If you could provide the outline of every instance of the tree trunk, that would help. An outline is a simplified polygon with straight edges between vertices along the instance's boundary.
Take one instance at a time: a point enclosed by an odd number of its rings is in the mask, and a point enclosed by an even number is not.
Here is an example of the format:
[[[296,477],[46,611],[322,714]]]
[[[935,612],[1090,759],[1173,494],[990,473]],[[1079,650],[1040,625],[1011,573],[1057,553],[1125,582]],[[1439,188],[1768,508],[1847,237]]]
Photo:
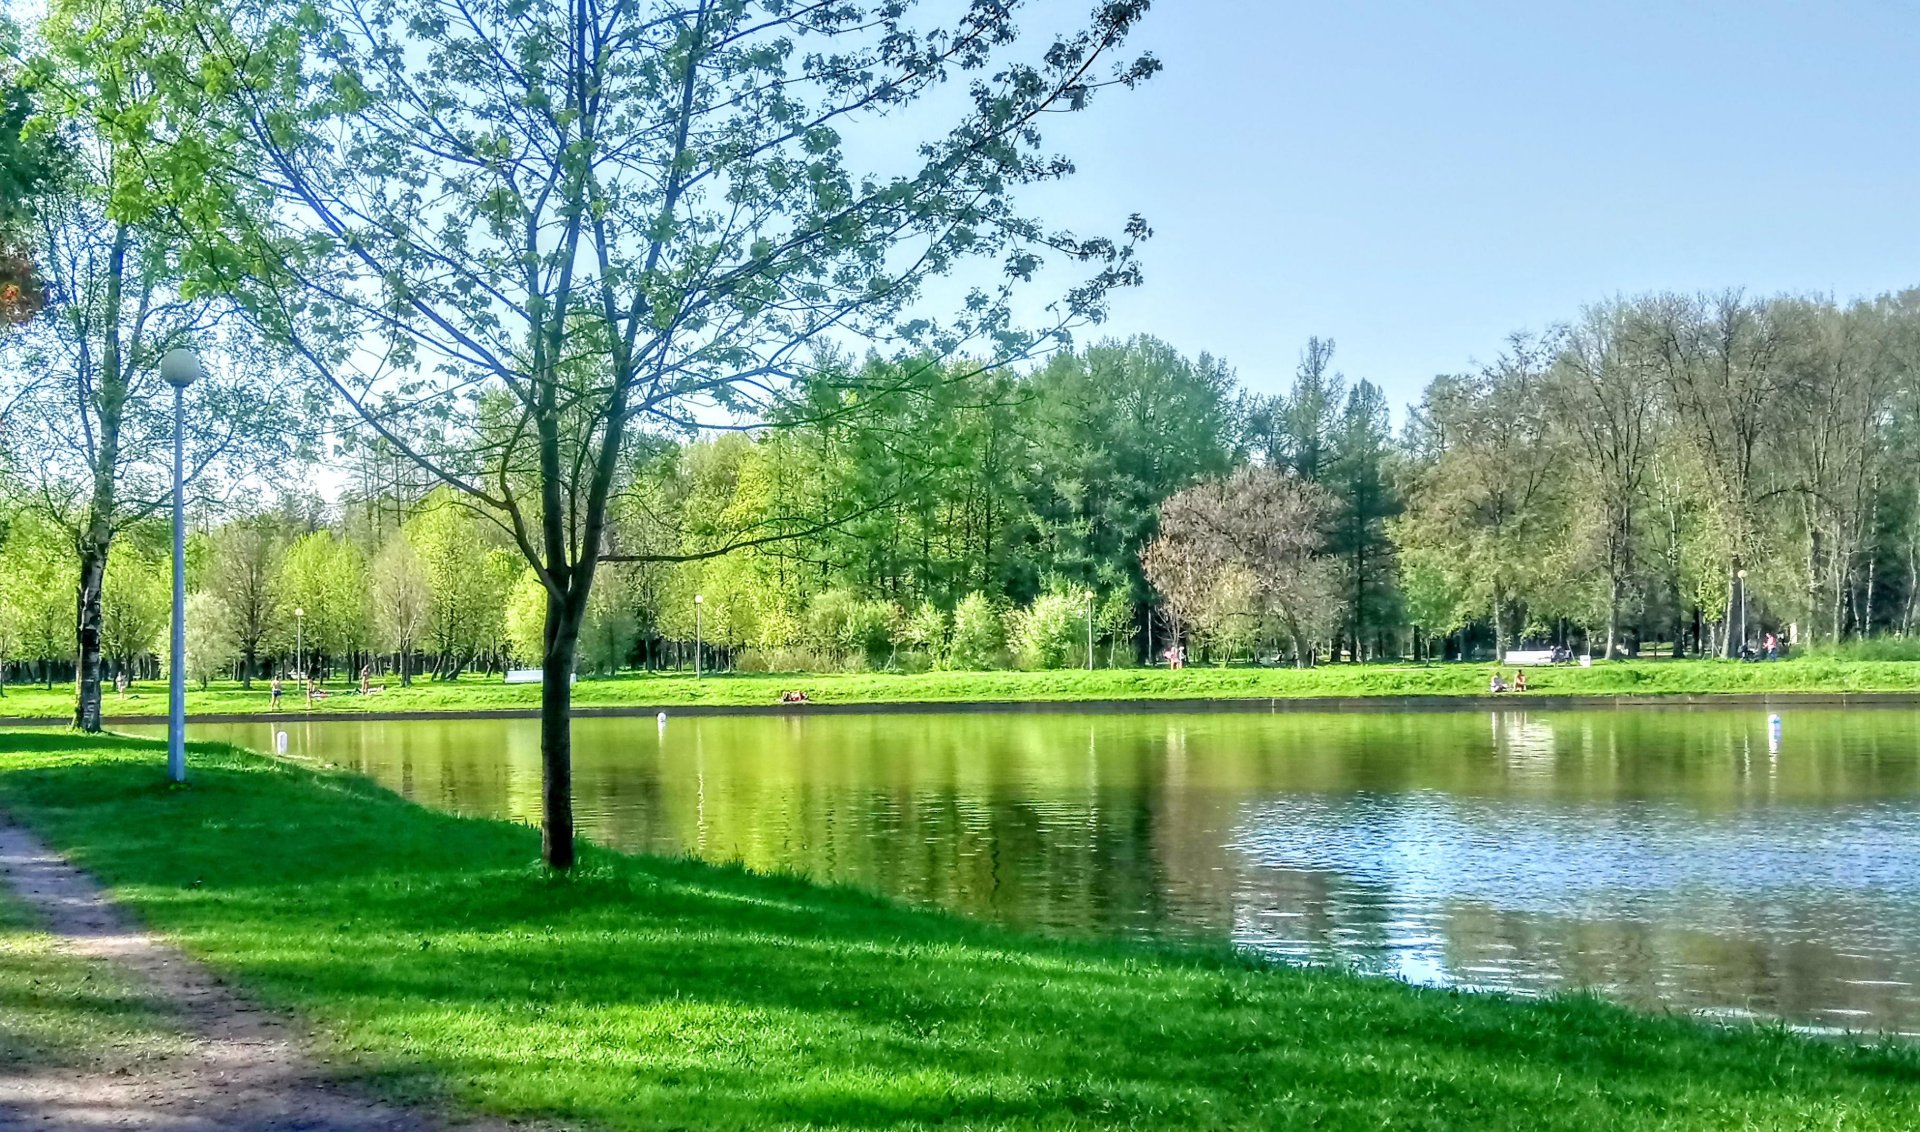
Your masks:
[[[543,780],[543,820],[542,855],[547,866],[558,871],[569,870],[575,862],[574,827],[571,794],[571,680],[582,618],[569,613],[564,602],[550,595],[546,623],[546,650],[542,665],[541,736]]]
[[[1673,615],[1674,658],[1678,658],[1683,652],[1683,642],[1687,634],[1687,620],[1681,585],[1681,557],[1677,510],[1669,510],[1669,542],[1667,556],[1667,571],[1668,589]],[[1697,633],[1693,648],[1698,651]]]
[[[102,590],[110,538],[102,523],[96,523],[83,539],[80,548],[80,571],[77,593],[76,631],[78,652],[76,666],[77,692],[74,727],[82,731],[96,733],[101,730],[102,658],[101,654]]]
[[[1846,582],[1843,576],[1835,581],[1831,613],[1831,642],[1837,646],[1843,638],[1846,599]]]

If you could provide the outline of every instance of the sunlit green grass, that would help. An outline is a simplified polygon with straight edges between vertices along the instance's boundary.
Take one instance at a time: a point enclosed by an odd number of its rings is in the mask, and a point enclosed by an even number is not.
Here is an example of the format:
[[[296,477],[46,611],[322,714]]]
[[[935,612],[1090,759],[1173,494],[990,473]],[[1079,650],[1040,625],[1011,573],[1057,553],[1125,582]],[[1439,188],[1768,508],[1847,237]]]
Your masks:
[[[1776,1030],[1730,1029],[1629,1013],[1585,998],[1539,1003],[1407,988],[1389,981],[1269,967],[1230,953],[1175,952],[1122,943],[1051,941],[906,908],[856,893],[695,863],[588,851],[576,876],[553,880],[536,866],[537,834],[521,826],[427,812],[358,778],[295,767],[225,748],[194,747],[190,788],[164,788],[158,743],[17,731],[0,734],[0,803],[109,882],[138,913],[273,1006],[297,1012],[316,1026],[337,1061],[395,1092],[497,1111],[616,1128],[1570,1128],[1912,1128],[1920,1125],[1920,1061],[1910,1049],[1821,1043]]]
[[[1484,695],[1494,666],[1481,664],[1403,665],[1324,665],[1311,671],[1280,668],[1101,669],[1097,670],[758,675],[630,674],[578,682],[574,701],[581,707],[669,708],[694,704],[732,706],[778,704],[782,690],[800,689],[822,704],[930,703]],[[1628,661],[1529,670],[1530,695],[1667,695],[1749,693],[1920,692],[1920,661],[1862,660],[1819,657],[1757,664],[1718,660]],[[407,689],[390,680],[380,693],[362,698],[342,682],[312,706],[318,712],[537,709],[537,685],[506,685],[496,677],[468,676],[456,681],[419,680]],[[0,717],[64,719],[72,713],[72,689],[61,685],[51,690],[14,685],[0,703]],[[247,691],[228,681],[188,692],[190,713],[265,712],[270,698],[264,681]],[[108,716],[162,715],[167,707],[164,683],[137,684],[127,696],[109,691],[104,706]],[[306,710],[302,698],[289,691],[285,710]]]

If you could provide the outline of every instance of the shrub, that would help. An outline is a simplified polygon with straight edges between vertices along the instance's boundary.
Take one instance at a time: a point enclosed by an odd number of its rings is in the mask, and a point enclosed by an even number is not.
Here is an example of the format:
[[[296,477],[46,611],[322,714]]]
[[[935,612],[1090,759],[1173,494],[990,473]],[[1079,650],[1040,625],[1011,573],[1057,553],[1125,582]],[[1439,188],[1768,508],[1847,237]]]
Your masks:
[[[863,662],[870,667],[883,667],[892,654],[894,646],[894,628],[897,618],[895,607],[891,603],[880,601],[859,601],[852,607],[845,629],[843,644],[845,653],[849,660]]]
[[[1802,648],[1802,654],[1811,658],[1859,661],[1879,661],[1883,662],[1920,660],[1920,638],[1887,636],[1852,640]]]
[[[1032,669],[1053,669],[1082,664],[1086,662],[1088,594],[1084,591],[1057,591],[1042,595],[1028,608],[1014,617],[1013,646],[1020,665]]]
[[[743,650],[737,657],[734,666],[736,671],[752,674],[810,674],[865,670],[864,661],[851,661],[799,647],[782,647],[778,648],[751,648]]]
[[[896,626],[896,642],[911,652],[917,652],[923,656],[929,665],[938,665],[946,650],[951,629],[949,616],[931,600],[926,600],[909,616],[903,617]]]
[[[845,590],[828,590],[817,594],[809,604],[803,623],[803,641],[814,652],[834,658],[840,667],[855,661],[862,668],[884,664],[893,647],[894,608],[886,602],[861,600]]]
[[[963,599],[955,609],[947,659],[949,668],[975,670],[993,667],[999,663],[1005,646],[1005,631],[1000,614],[983,594],[975,592]]]

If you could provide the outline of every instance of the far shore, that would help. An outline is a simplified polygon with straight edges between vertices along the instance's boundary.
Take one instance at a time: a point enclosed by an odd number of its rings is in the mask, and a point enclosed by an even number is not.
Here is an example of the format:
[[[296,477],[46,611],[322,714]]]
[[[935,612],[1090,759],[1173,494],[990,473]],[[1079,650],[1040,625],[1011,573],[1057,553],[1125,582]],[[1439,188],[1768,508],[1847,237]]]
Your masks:
[[[1307,670],[1250,667],[903,673],[751,674],[636,673],[579,680],[573,697],[576,716],[798,715],[852,712],[1384,712],[1533,709],[1548,710],[1697,706],[1920,706],[1920,661],[1867,661],[1809,658],[1759,663],[1712,660],[1649,660],[1529,669],[1529,691],[1488,694],[1490,674],[1512,668],[1481,663],[1325,665]],[[452,682],[423,677],[404,688],[388,677],[375,694],[363,696],[339,681],[311,705],[290,689],[275,712],[264,680],[247,690],[232,680],[189,691],[188,716],[197,722],[299,721],[324,719],[531,718],[538,714],[538,686],[470,674]],[[0,701],[0,726],[45,725],[70,719],[72,690],[14,685]],[[164,685],[143,682],[124,695],[108,692],[103,714],[109,725],[138,724],[165,715]],[[806,703],[781,702],[787,692],[805,692]]]

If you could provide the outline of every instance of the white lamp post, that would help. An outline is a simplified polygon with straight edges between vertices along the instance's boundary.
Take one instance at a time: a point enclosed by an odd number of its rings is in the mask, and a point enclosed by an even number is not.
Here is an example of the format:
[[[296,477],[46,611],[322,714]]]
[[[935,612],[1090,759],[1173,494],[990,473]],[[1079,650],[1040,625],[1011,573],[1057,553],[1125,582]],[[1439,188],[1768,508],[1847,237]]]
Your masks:
[[[160,366],[161,377],[174,389],[172,537],[173,572],[171,652],[169,692],[168,772],[171,782],[184,783],[186,776],[184,741],[185,717],[185,625],[184,488],[184,390],[203,375],[195,352],[178,347],[163,355]]]
[[[1743,654],[1747,643],[1748,627],[1748,607],[1746,581],[1748,574],[1747,570],[1743,568],[1736,572],[1736,576],[1739,581],[1740,600],[1738,645],[1740,652],[1735,655]]]
[[[295,661],[297,678],[301,679],[304,687],[306,683],[306,677],[303,653],[303,627],[304,611],[303,607],[296,607],[294,613],[296,620],[296,654]]]
[[[695,670],[696,680],[700,679],[702,674],[701,657],[702,648],[701,637],[701,610],[704,600],[703,595],[695,594],[694,600],[696,615],[696,633]]]

